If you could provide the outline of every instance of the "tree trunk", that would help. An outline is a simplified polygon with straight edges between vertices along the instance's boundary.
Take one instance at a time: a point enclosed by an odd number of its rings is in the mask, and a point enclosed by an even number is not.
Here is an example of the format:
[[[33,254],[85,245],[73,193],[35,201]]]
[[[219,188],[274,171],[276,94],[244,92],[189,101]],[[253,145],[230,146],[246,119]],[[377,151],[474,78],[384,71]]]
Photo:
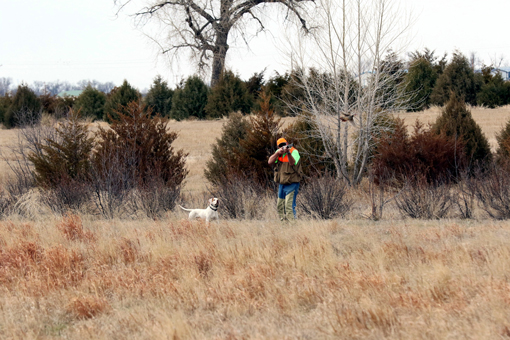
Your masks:
[[[213,87],[219,82],[222,72],[224,71],[226,55],[229,47],[227,43],[228,35],[229,31],[226,29],[218,30],[216,39],[215,44],[215,48],[213,58],[211,80],[211,87]]]

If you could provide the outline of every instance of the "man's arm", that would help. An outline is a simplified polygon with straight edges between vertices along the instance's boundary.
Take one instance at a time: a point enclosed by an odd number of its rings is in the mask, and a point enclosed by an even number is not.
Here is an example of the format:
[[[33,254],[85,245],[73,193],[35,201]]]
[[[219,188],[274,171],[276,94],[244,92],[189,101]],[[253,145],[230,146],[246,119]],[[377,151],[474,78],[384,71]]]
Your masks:
[[[274,154],[269,157],[268,164],[271,166],[273,166],[275,163],[277,159],[283,152],[283,148],[279,148]]]

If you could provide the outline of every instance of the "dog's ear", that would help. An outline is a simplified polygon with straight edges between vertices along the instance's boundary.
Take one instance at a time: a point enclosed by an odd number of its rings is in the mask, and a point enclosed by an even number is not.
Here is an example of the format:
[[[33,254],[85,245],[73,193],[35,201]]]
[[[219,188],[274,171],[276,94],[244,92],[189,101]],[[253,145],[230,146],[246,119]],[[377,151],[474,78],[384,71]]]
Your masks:
[[[210,205],[211,203],[212,205],[213,200],[211,197],[208,201]]]

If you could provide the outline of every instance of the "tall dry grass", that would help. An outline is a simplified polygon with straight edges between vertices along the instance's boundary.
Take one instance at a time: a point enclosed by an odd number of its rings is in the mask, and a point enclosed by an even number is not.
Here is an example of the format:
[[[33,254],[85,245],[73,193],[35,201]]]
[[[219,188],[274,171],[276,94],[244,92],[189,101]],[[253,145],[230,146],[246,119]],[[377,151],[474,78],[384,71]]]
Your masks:
[[[38,222],[5,221],[0,224],[0,338],[46,339],[59,337],[73,339],[168,339],[293,339],[297,338],[394,339],[495,339],[510,336],[510,286],[507,272],[510,265],[509,224],[496,222],[418,221],[408,222],[326,221],[299,221],[293,226],[259,221],[223,221],[208,227],[204,223],[173,219],[162,221],[91,221],[70,215],[60,219],[51,218]]]

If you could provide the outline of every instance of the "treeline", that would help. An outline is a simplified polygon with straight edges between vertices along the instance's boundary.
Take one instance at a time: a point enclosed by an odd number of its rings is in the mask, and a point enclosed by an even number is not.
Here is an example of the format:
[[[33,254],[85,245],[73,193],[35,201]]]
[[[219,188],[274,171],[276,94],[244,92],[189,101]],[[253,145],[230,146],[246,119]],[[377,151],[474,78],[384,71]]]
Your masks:
[[[144,95],[125,80],[122,85],[113,88],[107,93],[102,91],[94,84],[88,84],[78,97],[60,97],[51,93],[39,94],[27,85],[20,85],[13,94],[7,93],[0,97],[0,120],[6,127],[13,127],[19,125],[15,117],[17,112],[24,111],[50,114],[51,115],[64,116],[71,108],[76,111],[80,111],[81,116],[111,122],[116,115],[117,108],[124,106],[133,101],[139,101],[152,110],[152,114],[168,118],[179,120],[191,118],[202,119],[212,119],[227,116],[232,112],[250,113],[259,107],[259,93],[264,92],[273,94],[272,103],[280,116],[287,114],[283,101],[291,92],[290,86],[292,76],[288,74],[281,75],[277,74],[265,81],[263,72],[254,74],[251,78],[245,81],[231,71],[227,71],[222,76],[220,81],[215,87],[211,88],[198,76],[192,76],[182,81],[174,88],[170,88],[161,76],[156,77],[149,91]]]
[[[256,73],[249,79],[245,81],[231,71],[225,71],[216,87],[210,88],[199,76],[192,76],[180,82],[174,89],[160,76],[156,77],[148,92],[144,95],[125,80],[121,86],[113,87],[112,83],[104,83],[82,81],[77,87],[66,83],[58,83],[47,85],[43,90],[41,81],[31,87],[24,85],[19,86],[13,95],[6,91],[0,98],[0,121],[9,128],[16,125],[14,113],[24,109],[33,112],[43,112],[53,115],[65,114],[71,108],[80,111],[82,115],[101,120],[110,121],[119,105],[125,106],[132,101],[141,101],[152,109],[153,114],[177,120],[192,118],[201,119],[212,119],[227,116],[232,112],[251,113],[260,108],[259,93],[271,94],[271,103],[277,115],[282,116],[291,114],[287,104],[299,101],[303,96],[298,77],[299,69],[283,74],[276,74],[266,80],[264,72]],[[385,72],[395,73],[399,72],[403,75],[397,78],[394,86],[403,88],[408,97],[406,101],[409,110],[417,111],[425,109],[433,105],[444,106],[453,92],[471,106],[478,105],[493,108],[510,103],[510,82],[505,81],[499,71],[492,66],[483,66],[478,70],[468,58],[456,50],[448,63],[446,54],[439,59],[432,50],[411,52],[407,61],[390,51],[381,65]],[[56,90],[80,88],[84,91],[77,97],[57,97]],[[318,75],[318,71],[311,69],[310,76]]]

